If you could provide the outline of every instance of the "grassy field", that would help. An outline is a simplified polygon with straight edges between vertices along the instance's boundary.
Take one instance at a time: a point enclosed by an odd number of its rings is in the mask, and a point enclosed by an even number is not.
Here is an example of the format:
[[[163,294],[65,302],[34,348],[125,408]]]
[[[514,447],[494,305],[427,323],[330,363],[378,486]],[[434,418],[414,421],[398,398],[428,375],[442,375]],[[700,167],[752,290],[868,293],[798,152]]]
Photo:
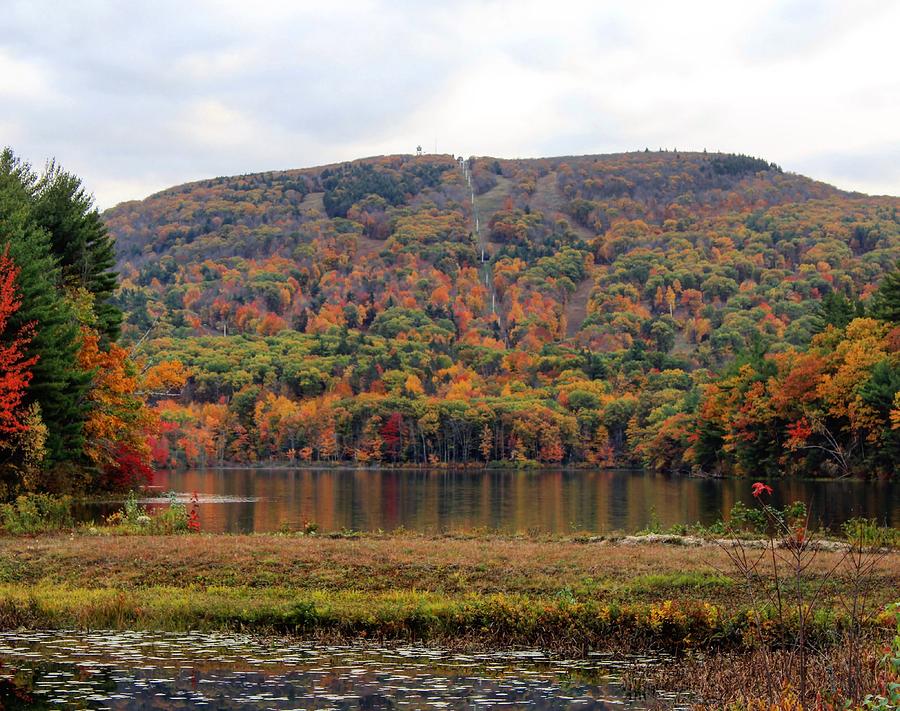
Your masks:
[[[749,609],[760,606],[730,574],[728,555],[717,546],[691,547],[658,544],[624,545],[606,542],[519,539],[487,536],[465,538],[406,535],[357,537],[181,535],[166,536],[48,535],[0,538],[0,628],[24,626],[183,629],[254,629],[320,635],[402,638],[485,646],[528,644],[573,651],[634,644],[671,647],[740,644],[748,632]],[[838,628],[850,579],[841,568],[825,584],[815,624],[822,633]],[[875,605],[892,602],[900,588],[900,555],[884,557],[872,582]],[[840,552],[821,552],[809,569],[806,585],[816,589],[839,561]]]
[[[502,210],[505,202],[510,195],[513,185],[511,180],[501,175],[496,176],[496,185],[486,192],[479,195],[476,194],[475,199],[479,214],[483,222],[482,229],[487,230],[487,222],[494,213]]]

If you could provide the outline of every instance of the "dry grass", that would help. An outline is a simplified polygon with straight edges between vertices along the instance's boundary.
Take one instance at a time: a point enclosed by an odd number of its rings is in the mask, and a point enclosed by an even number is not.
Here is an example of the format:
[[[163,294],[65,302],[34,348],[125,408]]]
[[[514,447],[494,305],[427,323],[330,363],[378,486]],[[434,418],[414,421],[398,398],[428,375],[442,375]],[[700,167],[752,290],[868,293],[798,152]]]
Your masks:
[[[305,195],[301,203],[301,210],[312,210],[320,212],[324,215],[325,214],[324,203],[324,192],[310,192]]]
[[[481,223],[481,229],[486,231],[488,222],[490,218],[494,213],[503,210],[506,199],[510,196],[512,189],[512,181],[504,176],[496,176],[497,184],[492,188],[481,195],[475,194],[475,200],[478,210]]]
[[[746,603],[742,586],[725,577],[730,568],[727,554],[716,546],[697,548],[658,544],[625,546],[608,543],[589,543],[485,537],[365,536],[354,538],[264,535],[238,536],[55,536],[0,538],[0,583],[41,583],[128,589],[157,585],[279,586],[302,590],[346,590],[378,592],[412,590],[445,594],[492,593],[550,596],[564,593],[578,599],[631,602],[651,602],[683,596],[728,606]],[[900,586],[900,554],[889,555],[881,564],[875,586],[879,602],[889,602]],[[821,552],[808,572],[821,577],[837,563],[840,553]],[[832,597],[840,593],[843,580],[839,574],[828,587]]]
[[[566,327],[566,335],[570,338],[575,336],[581,328],[587,316],[587,309],[591,292],[594,286],[594,278],[590,276],[578,284],[575,292],[570,296],[565,305]]]
[[[550,218],[563,217],[569,224],[571,229],[583,239],[589,242],[596,237],[593,231],[575,222],[573,218],[565,213],[566,199],[559,191],[557,185],[557,172],[552,172],[537,179],[535,191],[531,198],[530,203],[531,208],[542,212]]]
[[[378,254],[385,249],[385,241],[372,239],[361,235],[357,239],[357,249],[356,256],[367,259],[374,255]],[[325,216],[324,199],[324,192],[310,192],[304,198],[300,207],[301,210],[310,210],[318,212]]]
[[[530,204],[532,208],[549,214],[562,213],[566,203],[566,199],[559,191],[557,185],[558,176],[557,172],[553,171],[537,179],[536,184],[535,191],[531,197]]]

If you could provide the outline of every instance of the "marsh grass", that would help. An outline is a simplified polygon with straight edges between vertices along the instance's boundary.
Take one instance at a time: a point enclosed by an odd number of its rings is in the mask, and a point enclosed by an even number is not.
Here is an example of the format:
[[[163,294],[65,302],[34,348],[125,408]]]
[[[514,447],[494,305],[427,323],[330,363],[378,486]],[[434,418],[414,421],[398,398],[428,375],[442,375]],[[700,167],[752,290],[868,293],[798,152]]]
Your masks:
[[[647,670],[645,684],[651,689],[688,692],[697,700],[696,708],[705,711],[725,709],[732,711],[795,709],[802,710],[796,690],[788,686],[778,688],[775,699],[768,700],[771,665],[782,667],[792,662],[789,650],[779,650],[768,656],[759,648],[748,649],[690,655],[682,659],[679,664],[663,666]],[[847,661],[848,654],[844,645],[836,644],[810,656],[808,663],[808,678],[812,687],[821,690],[806,709],[826,709],[859,708],[859,706],[845,706],[846,698],[839,675],[834,671]],[[867,649],[862,665],[862,680],[869,688],[877,689],[881,681],[881,662],[877,638],[873,638]]]
[[[0,539],[0,625],[6,628],[24,626],[161,629],[241,629],[339,637],[365,636],[459,643],[467,640],[489,646],[524,644],[576,652],[622,646],[673,650],[740,647],[752,642],[753,602],[737,584],[715,570],[727,564],[727,554],[715,547],[701,549],[653,544],[637,546],[515,539],[367,536],[348,538],[273,535],[69,536]],[[849,618],[837,601],[846,580],[836,575],[824,590],[822,611],[810,621],[811,634],[823,645],[834,643]],[[888,602],[900,579],[900,560],[889,554],[872,593],[875,605]],[[808,572],[813,579],[826,575],[838,554],[824,551]],[[773,621],[776,613],[765,604],[758,611],[773,636],[786,631]],[[873,618],[867,628],[881,623]]]
[[[576,601],[573,597],[558,596],[554,599],[505,594],[455,596],[409,590],[377,593],[350,590],[332,591],[302,591],[280,587],[261,589],[234,587],[152,587],[127,590],[112,588],[75,588],[64,585],[41,584],[36,586],[0,585],[0,624],[3,628],[32,627],[94,629],[149,629],[174,631],[223,629],[300,634],[331,634],[341,637],[420,640],[431,643],[472,638],[489,647],[525,645],[576,653],[609,648],[613,643],[637,649],[663,649],[671,651],[740,644],[749,620],[745,613],[725,618],[715,606],[695,601],[626,604]]]
[[[154,535],[199,532],[199,508],[195,494],[192,500],[190,509],[177,499],[174,491],[168,494],[169,504],[164,508],[152,510],[138,503],[136,492],[132,491],[128,495],[121,509],[108,516],[100,527],[90,524],[82,525],[81,530],[90,533],[97,533],[127,535]]]

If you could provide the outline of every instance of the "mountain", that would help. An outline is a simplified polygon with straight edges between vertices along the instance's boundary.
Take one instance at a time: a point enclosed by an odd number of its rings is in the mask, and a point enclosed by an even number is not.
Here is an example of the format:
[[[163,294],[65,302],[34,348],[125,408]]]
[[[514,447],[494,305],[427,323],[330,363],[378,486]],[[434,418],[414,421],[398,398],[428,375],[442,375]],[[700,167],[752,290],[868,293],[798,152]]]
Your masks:
[[[744,155],[644,151],[633,153],[520,160],[398,155],[305,169],[219,178],[181,185],[107,211],[103,216],[117,243],[126,334],[155,359],[163,354],[181,359],[194,373],[182,402],[163,403],[175,434],[160,445],[159,460],[195,463],[233,459],[304,458],[415,461],[507,460],[634,462],[639,431],[654,420],[695,408],[701,384],[747,352],[776,354],[806,347],[822,325],[822,302],[866,300],[900,257],[900,198],[854,195]]]

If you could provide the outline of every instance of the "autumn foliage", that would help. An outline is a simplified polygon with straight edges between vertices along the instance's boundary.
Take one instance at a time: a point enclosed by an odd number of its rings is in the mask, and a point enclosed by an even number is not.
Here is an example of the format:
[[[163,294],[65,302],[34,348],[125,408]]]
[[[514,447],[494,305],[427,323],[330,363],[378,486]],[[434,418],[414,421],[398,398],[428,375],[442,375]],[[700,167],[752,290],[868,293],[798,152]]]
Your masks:
[[[19,186],[35,223],[9,243],[23,259],[31,258],[21,246],[46,240],[48,259],[24,264],[22,299],[4,279],[5,312],[24,302],[14,333],[4,334],[3,428],[11,432],[45,423],[49,463],[77,453],[80,465],[103,475],[86,481],[141,479],[151,458],[163,466],[234,461],[481,462],[626,464],[687,471],[889,474],[898,458],[897,262],[900,238],[896,199],[852,196],[748,156],[666,152],[523,161],[390,156],[315,169],[217,179],[164,191],[142,203],[126,203],[103,216],[118,244],[122,286],[112,298],[111,248],[76,179],[56,169],[33,181],[4,153],[4,191]],[[116,342],[120,310],[126,311],[123,346]],[[58,309],[46,300],[50,274]],[[63,366],[74,344],[77,368]],[[63,237],[61,224],[82,230]]]
[[[323,168],[219,178],[179,187],[113,209],[103,216],[118,240],[127,337],[150,336],[142,346],[150,360],[177,359],[190,373],[183,400],[163,397],[158,407],[164,430],[153,440],[157,462],[180,466],[234,461],[475,462],[495,461],[637,465],[687,471],[888,471],[894,406],[862,406],[858,388],[890,389],[896,366],[889,342],[855,366],[818,367],[822,349],[851,347],[813,339],[831,326],[837,339],[856,339],[845,330],[856,316],[888,324],[878,286],[900,256],[897,199],[854,196],[747,156],[659,151],[575,158],[454,160],[451,156],[387,156]],[[766,396],[773,376],[785,397]]]
[[[134,364],[128,358],[127,350],[113,343],[105,349],[101,348],[99,334],[85,327],[82,332],[82,343],[78,361],[79,367],[93,374],[93,385],[90,392],[91,409],[85,425],[86,443],[85,453],[93,465],[106,472],[121,472],[126,479],[133,479],[149,473],[149,469],[141,469],[139,463],[149,460],[148,435],[154,426],[155,417],[138,394],[139,384]]]
[[[29,323],[14,332],[10,332],[9,321],[11,316],[17,312],[21,305],[16,281],[20,271],[9,257],[6,250],[0,253],[0,434],[10,435],[25,430],[23,406],[25,393],[32,376],[30,369],[37,361],[38,355],[26,356],[26,349],[31,340],[35,325]]]

